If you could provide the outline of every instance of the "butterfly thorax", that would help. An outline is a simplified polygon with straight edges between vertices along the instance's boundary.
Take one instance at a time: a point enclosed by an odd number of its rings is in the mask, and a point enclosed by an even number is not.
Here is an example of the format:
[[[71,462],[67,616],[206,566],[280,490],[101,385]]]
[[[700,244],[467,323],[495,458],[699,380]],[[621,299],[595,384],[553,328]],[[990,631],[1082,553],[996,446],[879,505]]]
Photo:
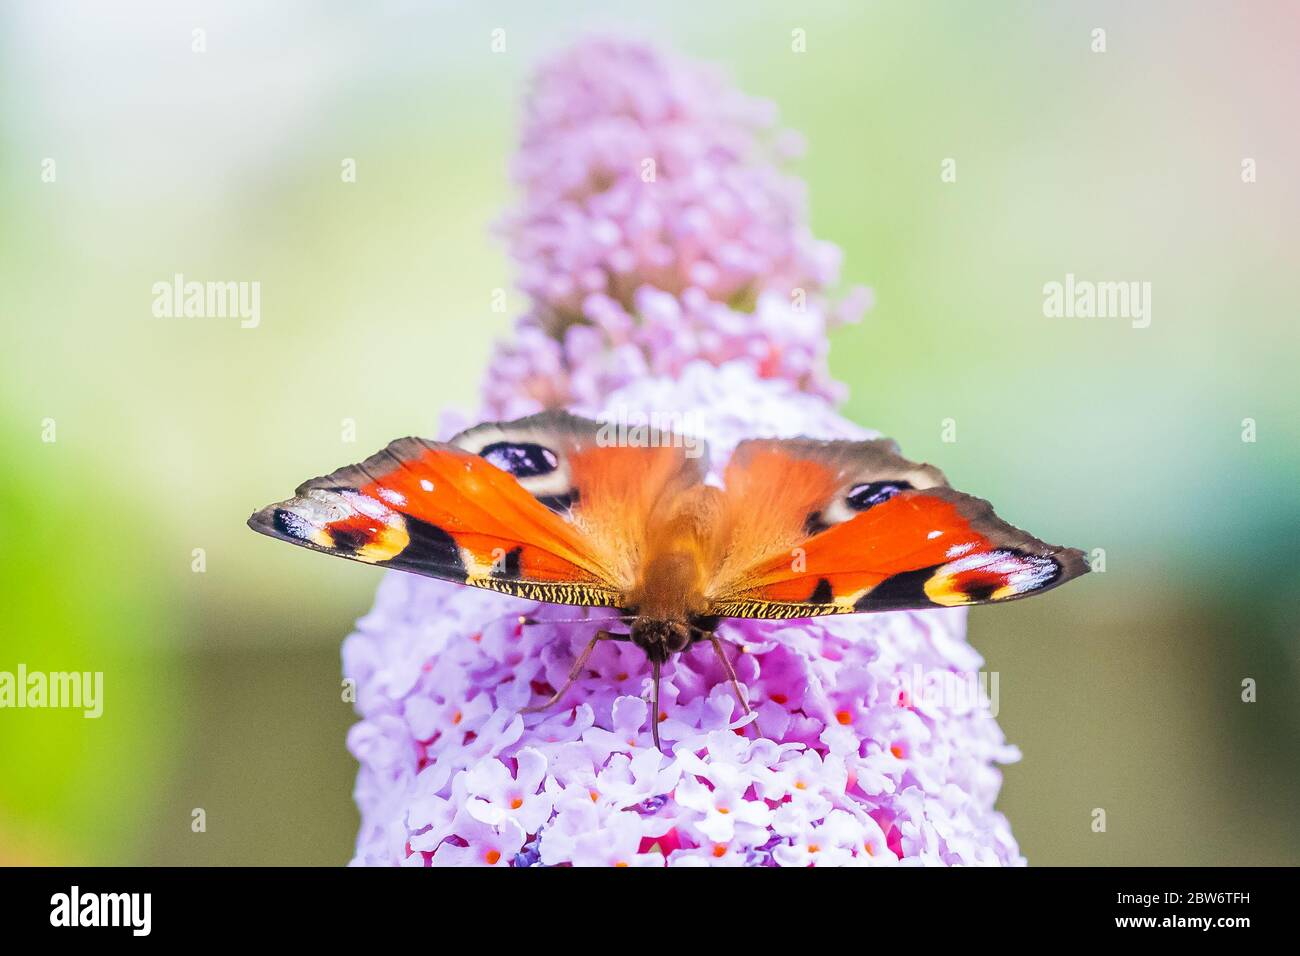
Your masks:
[[[689,646],[692,639],[691,624],[708,610],[706,591],[711,570],[707,558],[715,526],[717,488],[696,485],[685,489],[675,489],[662,496],[653,509],[646,527],[644,550],[636,582],[627,595],[627,604],[638,616],[631,629],[633,642],[644,649],[651,658],[663,660]]]
[[[708,556],[715,529],[717,490],[700,484],[676,493],[668,492],[656,504],[647,522],[642,555],[635,582],[627,594],[627,605],[642,617],[672,622],[686,623],[707,611],[708,602],[705,596],[711,572]]]

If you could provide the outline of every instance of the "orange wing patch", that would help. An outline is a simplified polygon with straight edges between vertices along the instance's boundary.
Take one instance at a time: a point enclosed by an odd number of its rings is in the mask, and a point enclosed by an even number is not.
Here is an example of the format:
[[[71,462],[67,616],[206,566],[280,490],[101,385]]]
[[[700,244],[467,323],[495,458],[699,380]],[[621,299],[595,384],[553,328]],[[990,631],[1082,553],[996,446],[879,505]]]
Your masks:
[[[359,465],[349,466],[298,487],[295,498],[265,507],[248,520],[255,530],[330,554],[553,603],[617,607],[624,587],[581,529],[546,508],[509,474],[482,458],[451,445],[410,438],[397,441]]]
[[[554,410],[508,423],[491,422],[476,426],[454,437],[451,442],[511,472],[525,490],[578,528],[589,551],[598,556],[610,577],[629,589],[645,568],[652,513],[676,501],[701,482],[707,467],[707,451],[702,442],[691,442],[665,431],[621,436],[612,426]]]
[[[710,587],[710,613],[727,617],[783,618],[977,604],[1014,599],[1043,591],[1088,571],[1081,551],[1046,544],[998,519],[987,502],[951,490],[937,470],[902,459],[889,443],[767,442],[728,468],[726,496],[730,527],[722,539],[722,572]]]

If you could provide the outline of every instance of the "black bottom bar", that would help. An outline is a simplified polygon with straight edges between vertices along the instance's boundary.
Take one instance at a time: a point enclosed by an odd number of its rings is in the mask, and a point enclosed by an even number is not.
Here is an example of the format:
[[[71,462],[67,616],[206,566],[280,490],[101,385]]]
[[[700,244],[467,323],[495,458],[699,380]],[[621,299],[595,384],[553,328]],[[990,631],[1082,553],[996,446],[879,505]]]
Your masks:
[[[655,921],[671,937],[673,920],[683,919],[682,930],[705,918],[710,934],[759,945],[770,930],[810,934],[808,944],[856,925],[869,934],[893,930],[923,942],[979,936],[1040,938],[1045,927],[1057,938],[1106,935],[1184,940],[1193,935],[1225,942],[1262,928],[1278,931],[1288,922],[1295,871],[1283,869],[1127,869],[730,871],[544,870],[505,873],[476,870],[152,869],[47,869],[0,870],[0,913],[6,933],[80,937],[83,942],[113,937],[213,943],[282,936],[296,940],[375,942],[408,935],[430,946],[457,945],[467,931],[491,948],[559,941],[556,932],[591,945],[633,943]]]

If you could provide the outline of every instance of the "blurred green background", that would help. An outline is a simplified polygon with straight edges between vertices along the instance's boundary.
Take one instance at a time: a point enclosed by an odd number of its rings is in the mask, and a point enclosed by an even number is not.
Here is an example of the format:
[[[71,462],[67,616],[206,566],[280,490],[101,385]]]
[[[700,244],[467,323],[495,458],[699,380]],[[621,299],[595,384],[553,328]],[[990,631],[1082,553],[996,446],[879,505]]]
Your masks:
[[[528,73],[541,57],[591,30],[621,30],[723,65],[747,92],[771,98],[811,147],[795,169],[809,181],[813,229],[845,249],[845,282],[873,285],[878,303],[864,323],[835,333],[831,370],[853,388],[847,411],[1046,538],[1106,550],[1106,570],[1048,598],[970,614],[970,638],[1001,676],[1000,722],[1025,759],[1008,770],[1001,803],[1031,864],[1300,863],[1300,675],[1296,639],[1300,456],[1296,376],[1300,134],[1294,120],[1300,16],[1293,4],[821,4],[807,12],[782,4],[469,4],[22,3],[0,7],[0,409],[3,622],[0,670],[104,670],[105,714],[96,721],[68,711],[0,710],[0,863],[340,864],[349,858],[357,824],[344,736],[354,717],[339,697],[339,642],[370,602],[379,574],[259,539],[243,526],[250,510],[400,434],[433,433],[444,407],[474,408],[488,347],[526,303],[512,290],[508,316],[490,310],[492,289],[511,286],[512,270],[489,229],[514,195],[507,170]],[[152,285],[174,275],[262,282],[262,325],[152,319]],[[1152,283],[1152,323],[1043,317],[1041,287],[1066,275]],[[1258,681],[1258,702],[1240,702],[1245,677]],[[194,807],[207,811],[207,833],[190,832]],[[496,27],[508,31],[504,55],[488,49]],[[1106,808],[1107,833],[1091,832],[1094,807]],[[340,182],[343,159],[356,159],[357,182]],[[943,159],[956,159],[957,182],[940,181]],[[790,51],[794,28],[806,30],[807,53]],[[1242,419],[1257,421],[1258,441],[1242,442]],[[1242,182],[1242,159],[1257,161],[1257,182]],[[1106,53],[1092,53],[1093,29],[1106,30]],[[194,28],[206,30],[206,53],[192,52]],[[356,421],[356,444],[342,441],[343,419]],[[946,418],[956,419],[957,442],[941,441]],[[193,549],[205,549],[206,572],[192,572]]]

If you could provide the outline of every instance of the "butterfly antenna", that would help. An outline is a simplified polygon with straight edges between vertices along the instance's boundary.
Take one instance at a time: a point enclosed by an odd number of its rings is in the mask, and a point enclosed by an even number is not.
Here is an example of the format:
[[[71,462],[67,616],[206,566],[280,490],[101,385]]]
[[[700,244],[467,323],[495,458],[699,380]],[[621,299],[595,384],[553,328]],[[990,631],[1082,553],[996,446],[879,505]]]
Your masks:
[[[652,663],[652,677],[653,681],[651,721],[652,725],[652,736],[656,748],[662,753],[663,749],[661,744],[659,730],[659,722],[660,706],[659,701],[661,666],[660,660],[654,659]]]
[[[584,618],[562,619],[537,619],[520,614],[518,621],[521,626],[529,626],[543,624],[557,624],[584,623],[601,624],[616,621],[624,622],[635,620],[635,615],[620,616],[612,618]]]

